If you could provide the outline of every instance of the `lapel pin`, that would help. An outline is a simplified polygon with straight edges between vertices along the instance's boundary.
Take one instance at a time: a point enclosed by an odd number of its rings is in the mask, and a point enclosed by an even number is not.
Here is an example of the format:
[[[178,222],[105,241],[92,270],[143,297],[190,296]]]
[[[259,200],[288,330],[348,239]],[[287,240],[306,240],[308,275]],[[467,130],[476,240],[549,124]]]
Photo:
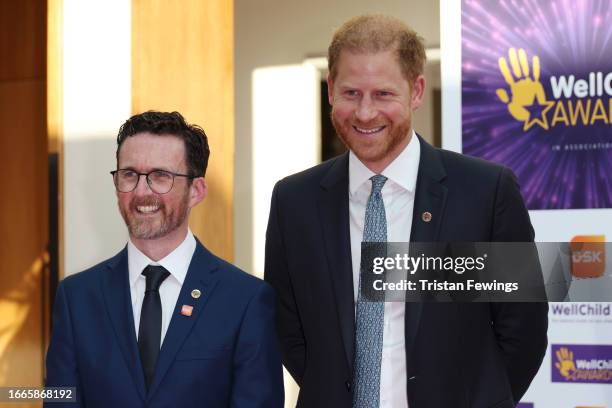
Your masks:
[[[193,306],[189,305],[183,305],[181,309],[181,314],[185,316],[190,317],[192,314],[193,310]]]
[[[429,212],[427,211],[422,213],[422,219],[424,222],[428,223],[430,222],[432,218],[432,214]]]
[[[197,289],[193,289],[191,292],[191,297],[194,299],[196,299],[200,298],[201,294],[201,291]]]

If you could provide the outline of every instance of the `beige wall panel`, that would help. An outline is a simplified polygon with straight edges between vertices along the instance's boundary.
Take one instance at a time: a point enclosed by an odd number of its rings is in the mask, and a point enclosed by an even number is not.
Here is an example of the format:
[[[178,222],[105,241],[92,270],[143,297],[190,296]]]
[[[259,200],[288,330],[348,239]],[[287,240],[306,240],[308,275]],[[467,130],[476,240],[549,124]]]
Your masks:
[[[38,0],[22,0],[18,1],[2,0],[0,4],[0,48],[0,81],[22,79],[43,78],[45,70],[45,26],[44,22],[45,16],[45,2]]]
[[[58,215],[58,256],[59,278],[64,278],[64,260],[63,256],[64,240],[63,187],[63,167],[63,144],[64,140],[63,127],[63,0],[47,0],[48,9],[47,16],[47,46],[46,51],[47,69],[46,76],[47,90],[46,94],[47,108],[47,144],[49,154],[58,154]]]
[[[132,110],[136,113],[152,109],[159,110],[178,110],[191,122],[203,126],[208,136],[211,155],[206,177],[208,185],[208,197],[191,213],[191,229],[214,253],[228,260],[233,260],[233,239],[232,234],[234,133],[233,100],[233,2],[226,0],[188,0],[176,1],[154,0],[132,0]]]
[[[0,253],[2,261],[2,272],[0,276],[0,386],[41,386],[43,378],[44,332],[43,319],[43,288],[42,283],[48,228],[47,150],[45,76],[46,2],[33,0],[19,1],[0,1],[0,99],[0,150],[3,154],[0,188],[3,197],[0,201],[0,234],[3,238]],[[37,406],[41,404],[0,404],[0,406]]]
[[[47,82],[47,114],[48,144],[49,152],[54,153],[61,153],[63,141],[63,33],[63,0],[48,0],[48,4],[47,25],[48,29],[47,36],[47,47],[46,51],[47,69],[46,76]]]
[[[4,237],[0,251],[0,257],[3,263],[0,288],[0,385],[38,385],[42,383],[43,339],[41,274],[47,239],[47,147],[45,113],[45,82],[38,80],[0,82],[0,151],[4,151],[0,187],[4,198],[0,201],[0,236]]]

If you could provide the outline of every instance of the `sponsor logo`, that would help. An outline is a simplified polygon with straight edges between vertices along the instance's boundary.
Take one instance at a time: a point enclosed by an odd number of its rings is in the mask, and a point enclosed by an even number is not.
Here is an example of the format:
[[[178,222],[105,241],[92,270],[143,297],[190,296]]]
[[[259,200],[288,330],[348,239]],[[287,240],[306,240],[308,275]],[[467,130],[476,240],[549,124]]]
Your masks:
[[[612,384],[612,345],[551,345],[551,360],[552,382],[575,383],[605,383]]]
[[[600,323],[608,325],[612,323],[612,302],[573,302],[569,303],[551,303],[549,306],[549,317],[551,322],[562,323]]]
[[[605,269],[605,235],[595,235],[585,236],[577,236],[573,237],[570,243],[571,269],[572,276],[579,278],[597,278],[603,276]]]
[[[612,122],[612,72],[590,72],[582,77],[576,74],[550,75],[548,81],[541,79],[541,70],[540,59],[537,55],[533,56],[530,63],[525,49],[509,48],[507,59],[504,55],[498,59],[499,70],[507,85],[507,88],[498,88],[496,93],[500,101],[506,105],[511,116],[516,120],[523,123],[523,131],[527,131],[535,125],[545,130],[558,126],[573,127],[578,125],[589,126],[601,123],[608,125]]]
[[[573,303],[569,304],[565,303],[555,303],[550,305],[550,312],[552,316],[573,317],[612,317],[612,304],[598,303],[588,302],[590,303]]]

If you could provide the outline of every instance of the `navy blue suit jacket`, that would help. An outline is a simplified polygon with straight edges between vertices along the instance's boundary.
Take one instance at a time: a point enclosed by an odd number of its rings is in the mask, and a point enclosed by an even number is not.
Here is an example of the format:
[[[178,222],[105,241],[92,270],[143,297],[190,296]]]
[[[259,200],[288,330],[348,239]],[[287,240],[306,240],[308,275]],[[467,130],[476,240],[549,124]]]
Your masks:
[[[169,327],[161,348],[152,385],[147,393],[138,350],[129,290],[127,249],[88,270],[66,278],[59,285],[53,315],[53,329],[47,357],[47,386],[72,386],[77,388],[77,396],[80,403],[50,404],[49,407],[182,407],[282,407],[284,397],[281,360],[274,331],[275,296],[268,285],[211,254],[198,242],[175,308]],[[180,313],[183,304],[194,306],[190,317]],[[198,288],[202,294],[199,299],[193,299],[190,292]]]
[[[300,386],[298,408],[350,408],[352,404],[353,365],[355,344],[355,312],[350,242],[349,211],[348,153],[279,181],[273,191],[266,243],[265,278],[277,291],[279,307],[277,324],[285,366]],[[522,397],[541,364],[547,345],[547,303],[406,303],[405,340],[408,400],[410,408],[511,408]],[[411,242],[484,242],[533,241],[534,233],[514,175],[507,168],[481,160],[434,148],[420,138],[421,152],[416,187],[411,235]],[[431,212],[431,220],[423,221],[423,212]]]

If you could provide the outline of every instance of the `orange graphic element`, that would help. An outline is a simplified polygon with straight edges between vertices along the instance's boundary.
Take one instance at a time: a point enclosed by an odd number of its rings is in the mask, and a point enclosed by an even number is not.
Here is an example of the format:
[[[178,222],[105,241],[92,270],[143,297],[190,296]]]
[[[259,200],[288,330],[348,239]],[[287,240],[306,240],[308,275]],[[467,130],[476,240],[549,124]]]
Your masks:
[[[181,309],[181,314],[188,317],[192,316],[193,310],[193,306],[189,305],[183,305]]]
[[[556,351],[556,355],[558,362],[555,363],[555,367],[559,370],[560,374],[568,380],[572,373],[576,371],[576,369],[573,357],[573,352],[564,347],[563,347]]]
[[[501,57],[498,59],[498,63],[500,71],[510,89],[511,97],[506,89],[502,88],[497,89],[496,93],[501,102],[507,105],[509,112],[516,120],[524,123],[523,127],[523,131],[529,130],[533,125],[537,124],[545,130],[549,129],[548,119],[545,113],[553,107],[554,102],[547,100],[544,88],[540,80],[540,61],[538,56],[533,56],[531,74],[527,55],[524,49],[520,48],[518,51],[514,48],[510,48],[508,52],[508,59]],[[529,108],[532,108],[537,105],[541,113],[533,115]]]
[[[602,276],[605,270],[605,235],[586,235],[584,236],[577,236],[573,237],[570,244],[571,254],[571,272],[574,277],[579,278],[597,278]]]

